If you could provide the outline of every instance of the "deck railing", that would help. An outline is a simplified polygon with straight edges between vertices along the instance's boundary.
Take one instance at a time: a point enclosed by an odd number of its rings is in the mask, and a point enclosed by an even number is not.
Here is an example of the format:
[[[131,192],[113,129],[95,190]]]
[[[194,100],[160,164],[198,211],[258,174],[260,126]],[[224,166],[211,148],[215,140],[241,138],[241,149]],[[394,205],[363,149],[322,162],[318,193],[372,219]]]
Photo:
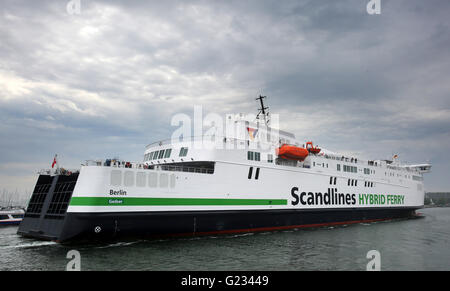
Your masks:
[[[213,174],[214,172],[214,170],[209,168],[193,167],[173,166],[161,165],[156,167],[160,167],[161,170],[166,171],[170,171],[189,172],[196,173]]]
[[[215,169],[200,167],[187,166],[159,165],[148,165],[143,163],[135,162],[128,162],[116,160],[86,160],[82,166],[97,167],[127,168],[133,169],[152,170],[172,171],[185,172],[196,173],[213,174]],[[62,168],[58,169],[43,169],[37,172],[42,175],[69,175],[73,173],[79,173],[80,169],[67,169]]]

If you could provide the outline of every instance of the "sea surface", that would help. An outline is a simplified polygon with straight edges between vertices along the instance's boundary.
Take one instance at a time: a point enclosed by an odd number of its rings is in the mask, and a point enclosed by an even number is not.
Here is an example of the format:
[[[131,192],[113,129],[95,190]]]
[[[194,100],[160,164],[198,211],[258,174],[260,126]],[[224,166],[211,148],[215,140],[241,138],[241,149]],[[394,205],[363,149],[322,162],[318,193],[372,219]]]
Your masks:
[[[205,270],[264,270],[365,270],[372,257],[367,258],[367,253],[371,250],[379,251],[380,270],[450,270],[450,208],[428,208],[417,211],[422,214],[422,218],[347,225],[343,226],[243,234],[194,238],[155,240],[131,240],[103,243],[66,245],[24,238],[17,235],[17,227],[0,227],[0,270],[65,270],[71,259],[65,258],[71,249],[80,253],[80,270],[182,270],[186,271]]]

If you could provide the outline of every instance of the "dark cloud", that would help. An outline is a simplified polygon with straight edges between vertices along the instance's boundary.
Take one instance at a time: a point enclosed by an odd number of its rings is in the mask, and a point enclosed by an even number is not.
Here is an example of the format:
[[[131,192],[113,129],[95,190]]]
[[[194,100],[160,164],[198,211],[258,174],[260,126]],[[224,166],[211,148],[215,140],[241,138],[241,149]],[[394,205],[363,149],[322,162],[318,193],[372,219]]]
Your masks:
[[[448,76],[450,72],[450,21],[448,0],[414,1],[381,0],[381,15],[368,15],[365,9],[368,1],[353,0],[337,1],[157,1],[81,0],[81,15],[69,15],[66,10],[67,1],[4,1],[0,2],[0,149],[3,154],[0,161],[10,166],[1,168],[0,179],[5,180],[12,175],[31,176],[36,167],[44,167],[55,152],[60,153],[68,164],[75,166],[83,159],[116,155],[140,160],[144,145],[155,140],[167,138],[171,135],[170,119],[173,114],[183,112],[192,115],[192,104],[202,104],[205,111],[218,113],[253,112],[256,106],[253,99],[260,93],[268,95],[272,113],[283,113],[281,122],[303,139],[313,139],[331,150],[358,152],[371,158],[386,157],[400,151],[405,160],[420,162],[429,158],[439,170],[430,175],[427,188],[445,191],[450,185],[441,177],[450,169],[447,151],[450,143],[450,105]],[[33,167],[25,167],[31,160]]]

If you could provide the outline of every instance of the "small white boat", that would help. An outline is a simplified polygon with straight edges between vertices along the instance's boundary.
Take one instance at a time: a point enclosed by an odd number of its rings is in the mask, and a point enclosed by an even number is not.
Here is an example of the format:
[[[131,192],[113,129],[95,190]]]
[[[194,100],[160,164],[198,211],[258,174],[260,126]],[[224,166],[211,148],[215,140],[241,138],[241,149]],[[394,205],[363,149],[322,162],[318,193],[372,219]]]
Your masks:
[[[23,209],[19,208],[0,208],[0,226],[9,225],[18,225],[22,222],[24,215],[25,211]]]

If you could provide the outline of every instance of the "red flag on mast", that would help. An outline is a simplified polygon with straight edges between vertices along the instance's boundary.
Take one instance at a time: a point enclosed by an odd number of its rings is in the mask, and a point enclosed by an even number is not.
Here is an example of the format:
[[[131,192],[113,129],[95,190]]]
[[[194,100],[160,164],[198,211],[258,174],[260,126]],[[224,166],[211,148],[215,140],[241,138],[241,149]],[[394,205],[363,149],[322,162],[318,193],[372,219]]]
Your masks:
[[[56,157],[57,159],[57,155],[56,154],[52,163],[52,168],[54,168],[54,166],[57,162]]]

